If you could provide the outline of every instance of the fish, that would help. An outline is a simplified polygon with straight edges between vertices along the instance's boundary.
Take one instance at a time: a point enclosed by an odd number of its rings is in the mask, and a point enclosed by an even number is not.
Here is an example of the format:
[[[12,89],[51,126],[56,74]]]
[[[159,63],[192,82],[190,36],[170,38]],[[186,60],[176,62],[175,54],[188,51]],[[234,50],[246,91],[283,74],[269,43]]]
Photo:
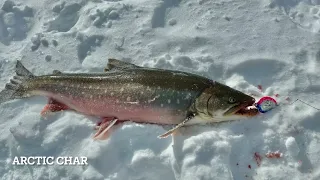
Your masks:
[[[59,70],[55,70],[49,74],[36,76],[32,73],[18,60],[15,67],[15,75],[0,93],[0,104],[16,99],[28,98],[34,96],[43,96],[48,98],[48,102],[40,113],[44,117],[53,112],[64,111],[68,110],[87,115],[98,117],[101,119],[95,128],[96,132],[92,138],[96,140],[104,140],[109,138],[112,133],[126,122],[130,122],[146,124],[154,124],[162,126],[170,125],[172,128],[157,137],[161,138],[165,138],[171,135],[176,135],[180,128],[200,124],[208,124],[242,119],[255,116],[259,113],[256,107],[254,109],[255,98],[235,89],[221,83],[196,74],[181,71],[147,67],[140,66],[113,58],[109,58],[107,65],[103,72],[91,73],[63,73]]]

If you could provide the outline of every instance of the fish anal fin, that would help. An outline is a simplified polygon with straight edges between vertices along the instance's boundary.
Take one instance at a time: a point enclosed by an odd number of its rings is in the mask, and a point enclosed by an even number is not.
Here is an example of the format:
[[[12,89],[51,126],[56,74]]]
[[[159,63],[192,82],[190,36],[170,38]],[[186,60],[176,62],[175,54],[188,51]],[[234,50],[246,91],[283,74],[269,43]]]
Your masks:
[[[62,111],[70,109],[68,106],[55,100],[51,98],[49,98],[48,102],[41,112],[41,116],[44,116],[51,112],[55,112]]]
[[[109,58],[108,61],[108,63],[104,70],[106,72],[112,70],[117,70],[134,68],[140,68],[140,66],[134,65],[134,64],[123,61],[117,59],[111,58]]]

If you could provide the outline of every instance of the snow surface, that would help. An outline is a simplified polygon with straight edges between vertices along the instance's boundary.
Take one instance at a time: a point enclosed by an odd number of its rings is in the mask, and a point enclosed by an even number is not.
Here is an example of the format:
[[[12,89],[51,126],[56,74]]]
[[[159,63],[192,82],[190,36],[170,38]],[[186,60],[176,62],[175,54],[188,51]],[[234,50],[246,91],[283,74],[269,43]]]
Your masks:
[[[40,118],[40,113],[47,100],[41,97],[13,101],[0,105],[0,177],[5,180],[13,179],[58,180],[62,179],[109,180],[142,180],[179,179],[186,180],[229,179],[242,180],[246,179],[273,180],[320,179],[320,112],[298,101],[291,105],[285,105],[287,96],[293,100],[297,98],[319,107],[317,101],[320,97],[320,4],[319,0],[180,0],[50,0],[0,0],[0,84],[1,90],[13,75],[16,60],[21,60],[23,64],[35,74],[39,75],[51,73],[55,68],[64,72],[101,72],[110,57],[121,59],[142,66],[173,69],[199,74],[221,82],[249,94],[258,94],[258,96],[280,94],[278,100],[283,104],[268,113],[252,119],[224,123],[213,126],[195,126],[192,130],[192,135],[176,137],[173,142],[171,138],[157,140],[157,136],[165,131],[162,127],[154,125],[141,125],[129,123],[114,132],[108,141],[92,141],[93,128],[98,119],[71,112],[58,112],[46,119]],[[14,166],[11,162],[15,156],[88,156],[89,166]],[[283,152],[283,157],[270,159],[265,157],[266,152]],[[255,161],[254,153],[261,155],[262,159],[260,167]],[[264,92],[259,92],[257,85],[262,85]]]

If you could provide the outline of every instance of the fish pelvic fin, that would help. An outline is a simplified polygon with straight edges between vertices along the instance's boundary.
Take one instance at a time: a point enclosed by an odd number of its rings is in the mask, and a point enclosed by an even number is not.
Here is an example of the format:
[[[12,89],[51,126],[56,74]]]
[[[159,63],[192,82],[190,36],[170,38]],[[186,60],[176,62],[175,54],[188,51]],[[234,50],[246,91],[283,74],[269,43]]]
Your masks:
[[[10,82],[5,85],[5,89],[0,92],[0,104],[7,101],[15,99],[26,98],[24,97],[29,97],[28,92],[27,94],[25,83],[26,85],[26,81],[35,77],[28,69],[26,69],[20,61],[17,61],[15,69],[16,74],[11,80],[10,78]]]
[[[120,127],[121,127],[123,122],[125,122],[126,121],[121,121],[118,119],[114,117],[104,117],[97,127],[95,128],[97,131],[93,137],[93,140],[105,140],[109,138],[112,132],[113,132]]]

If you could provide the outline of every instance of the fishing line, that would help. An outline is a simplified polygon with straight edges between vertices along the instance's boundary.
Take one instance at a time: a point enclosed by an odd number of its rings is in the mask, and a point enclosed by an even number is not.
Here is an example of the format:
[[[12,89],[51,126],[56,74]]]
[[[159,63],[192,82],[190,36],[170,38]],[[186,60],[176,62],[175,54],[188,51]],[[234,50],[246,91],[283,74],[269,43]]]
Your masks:
[[[289,104],[290,105],[294,104],[295,102],[299,101],[310,107],[311,107],[319,111],[320,111],[320,109],[312,105],[311,105],[308,103],[299,99],[296,99],[296,100]]]

